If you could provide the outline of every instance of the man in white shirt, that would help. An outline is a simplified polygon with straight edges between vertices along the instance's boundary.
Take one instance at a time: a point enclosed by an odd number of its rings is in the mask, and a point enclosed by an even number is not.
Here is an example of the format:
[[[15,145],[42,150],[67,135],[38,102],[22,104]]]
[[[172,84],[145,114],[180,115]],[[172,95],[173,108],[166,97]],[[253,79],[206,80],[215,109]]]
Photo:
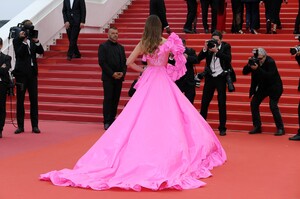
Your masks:
[[[198,60],[199,62],[204,59],[206,59],[206,66],[203,75],[205,78],[205,82],[204,86],[203,91],[200,114],[206,119],[209,105],[213,97],[215,89],[218,93],[219,120],[219,127],[218,127],[221,136],[226,136],[226,121],[227,117],[226,108],[226,85],[228,76],[229,74],[233,83],[235,80],[235,74],[231,65],[231,58],[232,60],[231,52],[231,48],[230,44],[222,41],[222,33],[218,31],[212,32],[212,39],[205,42],[203,49],[198,55]],[[231,92],[234,90],[230,90]]]

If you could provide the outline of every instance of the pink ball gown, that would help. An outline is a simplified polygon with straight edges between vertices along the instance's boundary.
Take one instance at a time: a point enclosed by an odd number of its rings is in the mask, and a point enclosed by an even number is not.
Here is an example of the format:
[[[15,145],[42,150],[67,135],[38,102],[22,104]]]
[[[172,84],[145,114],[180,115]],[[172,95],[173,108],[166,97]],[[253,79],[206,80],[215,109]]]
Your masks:
[[[211,176],[210,170],[216,166],[222,165],[226,160],[226,154],[213,130],[194,107],[180,91],[174,81],[182,76],[186,70],[185,64],[186,60],[183,55],[184,49],[181,39],[173,32],[153,55],[145,56],[148,66],[136,85],[136,91],[116,120],[103,135],[78,161],[73,169],[56,170],[40,175],[40,179],[51,181],[54,185],[88,188],[96,190],[104,190],[115,187],[139,191],[143,188],[158,190],[169,188],[174,189],[194,189],[206,184],[198,179]],[[175,66],[168,65],[168,56],[171,51],[174,55],[176,62]]]

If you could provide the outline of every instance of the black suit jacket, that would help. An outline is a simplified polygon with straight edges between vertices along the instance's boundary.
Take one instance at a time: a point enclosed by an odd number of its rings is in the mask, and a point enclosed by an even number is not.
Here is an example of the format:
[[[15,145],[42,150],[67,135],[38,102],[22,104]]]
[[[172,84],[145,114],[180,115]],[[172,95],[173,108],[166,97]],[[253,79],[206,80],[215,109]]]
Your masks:
[[[187,70],[184,76],[183,75],[180,79],[176,81],[176,83],[181,84],[185,84],[185,83],[192,86],[192,85],[195,86],[195,82],[194,77],[195,76],[194,69],[194,64],[197,64],[198,62],[197,56],[195,50],[191,48],[187,48],[186,46],[184,53],[188,55],[186,64],[186,68]]]
[[[230,73],[232,81],[235,82],[236,80],[236,76],[231,64],[232,57],[231,52],[231,48],[230,44],[226,43],[227,42],[223,42],[221,43],[221,47],[219,50],[216,54],[216,58],[217,56],[220,60],[220,64],[223,70],[226,71],[231,71],[231,73]],[[204,53],[202,49],[198,55],[198,60],[199,62],[204,59],[206,59],[206,65],[205,70],[209,73],[207,74],[212,74],[212,71],[210,67],[211,61],[212,61],[213,53],[208,50],[205,52]]]
[[[64,23],[68,22],[71,24],[76,24],[85,23],[86,15],[86,9],[85,0],[74,0],[72,8],[71,9],[70,0],[64,0],[63,3],[63,7],[62,11],[63,15]]]
[[[150,0],[150,15],[157,15],[161,21],[163,29],[164,28],[168,26],[168,24],[166,16],[166,9],[164,0]]]
[[[8,55],[6,55],[1,52],[0,52],[0,75],[1,81],[7,84],[9,83],[9,74],[8,72],[11,67],[11,57]],[[1,67],[4,64],[7,66],[4,68]]]
[[[100,66],[102,69],[102,81],[113,80],[115,80],[112,76],[114,72],[123,72],[124,76],[120,79],[123,81],[127,70],[126,59],[125,50],[123,46],[118,43],[115,43],[109,40],[107,40],[107,41],[99,45],[98,54],[98,62]]]
[[[14,76],[37,76],[38,72],[37,61],[36,54],[43,54],[44,50],[42,44],[38,45],[31,40],[30,41],[30,49],[28,45],[23,43],[23,39],[18,37],[17,37],[13,40],[14,52],[15,50],[16,60],[15,67],[13,73]]]
[[[277,98],[280,97],[283,91],[283,86],[281,78],[277,69],[276,63],[275,63],[274,59],[268,56],[267,56],[265,61],[262,66],[260,66],[255,70],[254,70],[247,64],[243,69],[243,74],[246,75],[250,73],[251,73],[251,85],[249,93],[249,97],[250,97],[256,93],[259,90],[265,93],[268,93],[269,96]],[[257,89],[258,86],[258,90]]]

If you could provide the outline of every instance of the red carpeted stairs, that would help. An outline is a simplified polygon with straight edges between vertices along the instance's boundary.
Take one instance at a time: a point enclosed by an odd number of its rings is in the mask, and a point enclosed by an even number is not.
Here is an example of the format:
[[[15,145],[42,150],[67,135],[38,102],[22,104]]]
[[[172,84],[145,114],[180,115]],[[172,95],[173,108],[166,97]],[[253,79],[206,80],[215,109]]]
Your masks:
[[[100,69],[97,56],[99,44],[107,39],[107,33],[80,33],[79,45],[82,55],[81,59],[66,60],[66,53],[68,45],[66,34],[63,34],[63,38],[56,41],[56,45],[51,46],[43,58],[39,60],[39,100],[40,120],[59,120],[85,122],[102,122],[102,108],[103,92]],[[227,124],[228,130],[247,131],[252,128],[250,108],[250,101],[248,97],[248,92],[250,84],[250,76],[243,76],[241,71],[243,66],[247,63],[248,57],[252,56],[251,52],[254,47],[264,47],[270,56],[275,59],[284,83],[284,93],[279,103],[287,133],[296,133],[298,126],[297,106],[299,99],[297,89],[300,70],[295,60],[289,53],[289,48],[299,44],[292,33],[298,5],[296,0],[290,0],[288,4],[282,6],[281,17],[283,29],[278,31],[278,35],[268,35],[264,34],[254,35],[248,34],[242,35],[230,34],[232,14],[230,3],[227,7],[227,13],[226,28],[228,33],[224,35],[224,41],[229,42],[232,46],[233,59],[232,63],[237,74],[236,91],[228,94],[227,106],[228,112],[228,119]],[[119,42],[124,45],[128,56],[141,37],[145,20],[149,12],[149,0],[134,0],[127,10],[112,24],[119,28]],[[187,35],[181,32],[186,18],[186,1],[170,0],[165,0],[168,20],[172,31],[187,39],[188,46],[194,48],[198,53],[202,48],[204,41],[210,38],[210,34],[204,34],[200,15],[198,21],[198,31],[202,34]],[[261,113],[264,132],[275,132],[275,125],[266,100],[261,106]],[[119,108],[119,113],[129,99],[127,92],[131,83],[139,74],[129,69],[125,81]],[[215,96],[209,109],[208,122],[216,129],[218,125],[218,115],[216,98]],[[203,83],[197,90],[195,106],[199,111],[200,107]],[[265,32],[264,8],[261,6],[261,33]],[[197,71],[202,72],[204,63],[197,65]],[[26,101],[27,110],[29,110],[29,105]]]

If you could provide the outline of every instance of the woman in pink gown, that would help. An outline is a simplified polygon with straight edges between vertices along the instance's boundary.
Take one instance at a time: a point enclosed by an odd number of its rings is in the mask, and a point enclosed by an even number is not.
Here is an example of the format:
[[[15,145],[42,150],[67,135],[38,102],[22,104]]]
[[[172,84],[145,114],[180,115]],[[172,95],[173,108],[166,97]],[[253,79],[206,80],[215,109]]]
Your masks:
[[[183,53],[184,49],[180,38],[173,32],[167,39],[161,38],[161,22],[157,16],[152,15],[147,18],[143,37],[129,57],[127,61],[128,66],[138,71],[144,71],[135,87],[136,91],[122,112],[115,121],[99,140],[79,159],[73,169],[66,169],[52,171],[41,175],[39,179],[51,181],[54,185],[65,186],[70,186],[103,190],[115,187],[140,191],[142,187],[154,190],[159,190],[168,188],[177,189],[194,189],[206,184],[198,179],[211,176],[210,170],[216,166],[222,165],[226,160],[226,155],[220,143],[212,129],[190,102],[179,90],[174,81],[184,75],[186,69],[185,65],[186,59]],[[145,70],[138,66],[134,62],[140,54],[145,56],[148,66]],[[176,62],[175,66],[167,65],[169,53],[174,55]]]

